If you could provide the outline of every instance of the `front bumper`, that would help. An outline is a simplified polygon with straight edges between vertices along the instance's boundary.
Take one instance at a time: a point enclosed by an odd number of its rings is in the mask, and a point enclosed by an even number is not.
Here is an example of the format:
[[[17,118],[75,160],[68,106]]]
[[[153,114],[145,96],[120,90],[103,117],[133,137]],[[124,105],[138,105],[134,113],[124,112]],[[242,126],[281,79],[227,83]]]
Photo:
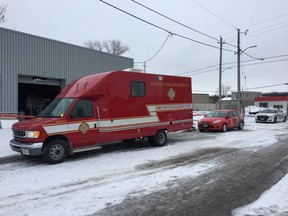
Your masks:
[[[200,130],[213,131],[217,131],[222,130],[222,128],[221,124],[204,123],[199,123],[198,125],[198,129]]]
[[[261,122],[259,123],[264,122],[274,122],[275,116],[256,116],[255,121],[257,122]]]
[[[38,143],[24,143],[18,142],[14,139],[10,141],[10,148],[14,151],[19,152],[24,155],[32,156],[41,155],[42,151],[43,144],[42,142]]]

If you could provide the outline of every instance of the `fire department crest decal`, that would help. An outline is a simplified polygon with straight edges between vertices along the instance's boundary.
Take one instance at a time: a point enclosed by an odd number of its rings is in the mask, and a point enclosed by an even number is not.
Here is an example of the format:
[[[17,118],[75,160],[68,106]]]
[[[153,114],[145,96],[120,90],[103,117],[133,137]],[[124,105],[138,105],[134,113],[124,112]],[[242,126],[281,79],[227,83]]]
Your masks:
[[[82,134],[86,134],[89,129],[90,129],[89,125],[85,122],[84,122],[82,123],[81,123],[78,129],[79,129],[79,130]]]
[[[170,88],[167,93],[167,95],[170,100],[174,100],[176,96],[176,93],[173,88]]]

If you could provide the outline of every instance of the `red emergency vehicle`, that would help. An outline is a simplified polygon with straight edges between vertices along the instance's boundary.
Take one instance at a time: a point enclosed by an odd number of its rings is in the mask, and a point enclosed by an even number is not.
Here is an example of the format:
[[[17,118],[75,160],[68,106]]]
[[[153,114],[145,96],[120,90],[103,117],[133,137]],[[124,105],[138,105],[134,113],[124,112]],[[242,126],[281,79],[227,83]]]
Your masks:
[[[96,149],[106,144],[117,141],[133,141],[138,138],[147,138],[152,145],[157,146],[162,146],[166,144],[167,140],[167,132],[179,131],[192,128],[193,123],[192,116],[192,101],[191,78],[174,76],[150,74],[136,72],[120,71],[112,71],[82,77],[74,80],[66,87],[59,94],[36,118],[15,123],[12,127],[13,133],[13,138],[10,142],[11,149],[28,156],[38,155],[42,155],[45,161],[51,164],[63,162],[67,156],[78,152]]]

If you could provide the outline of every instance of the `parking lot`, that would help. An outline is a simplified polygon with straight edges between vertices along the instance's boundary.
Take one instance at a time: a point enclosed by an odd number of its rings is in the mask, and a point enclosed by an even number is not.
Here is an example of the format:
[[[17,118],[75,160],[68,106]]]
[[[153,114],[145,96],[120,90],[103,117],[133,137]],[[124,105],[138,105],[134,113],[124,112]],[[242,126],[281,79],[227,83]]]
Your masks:
[[[92,151],[75,155],[63,163],[55,165],[47,165],[39,157],[33,158],[27,158],[9,151],[8,146],[10,129],[0,129],[1,137],[7,139],[0,145],[4,152],[0,157],[1,170],[0,175],[1,189],[0,215],[61,215],[66,214],[87,215],[231,215],[233,210],[258,199],[261,194],[275,184],[286,174],[288,165],[287,146],[288,136],[287,132],[288,126],[287,122],[272,124],[257,124],[252,117],[246,117],[244,130],[232,130],[225,133],[217,132],[201,132],[197,131],[172,133],[168,135],[168,145],[160,148],[151,147],[146,140],[140,140],[133,144],[126,144],[120,143],[109,146],[99,151]],[[280,207],[275,210],[279,212],[286,210]],[[240,215],[235,210],[234,215]]]

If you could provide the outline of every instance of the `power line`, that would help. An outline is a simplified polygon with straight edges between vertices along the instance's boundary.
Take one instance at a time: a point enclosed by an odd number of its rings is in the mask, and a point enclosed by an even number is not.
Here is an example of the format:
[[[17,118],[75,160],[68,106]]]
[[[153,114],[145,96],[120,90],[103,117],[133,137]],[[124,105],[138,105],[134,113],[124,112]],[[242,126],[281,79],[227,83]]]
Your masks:
[[[284,28],[286,28],[288,25],[284,25],[284,26],[279,27],[264,31],[257,33],[253,33],[249,36],[245,37],[248,38],[253,37],[259,35],[264,35],[262,34],[267,33],[277,30]],[[258,31],[257,29],[256,31]]]
[[[168,35],[163,43],[156,53],[150,58],[147,60],[141,63],[144,63],[144,71],[146,74],[146,66],[147,68],[146,63],[148,62],[154,58],[162,49],[167,41],[171,35],[169,33]]]
[[[247,29],[253,26],[259,25],[273,20],[286,16],[288,16],[288,13],[285,13],[285,14],[275,17],[272,18],[267,20],[262,21],[258,23],[255,23],[245,27],[240,27],[243,29]],[[233,31],[231,31],[226,33],[223,35],[231,34],[235,32]]]
[[[130,0],[133,2],[153,12],[171,21],[191,30],[203,35],[210,38],[210,39],[217,40],[215,41],[220,42],[220,40],[214,37],[199,31],[184,24],[163,14],[142,4],[134,0]],[[231,46],[236,47],[236,46],[226,42],[223,42],[223,44],[226,44]]]
[[[176,33],[174,33],[164,28],[152,23],[141,18],[132,14],[117,7],[105,1],[101,0],[98,0],[101,2],[120,11],[141,21],[154,27],[164,31],[168,33],[173,36],[174,35],[184,39],[189,40],[193,42],[197,43],[214,48],[219,49],[219,47],[209,44],[196,40],[193,39]],[[227,49],[222,49],[226,51],[232,52],[234,53],[235,51]]]
[[[165,18],[170,20],[171,21],[180,25],[193,31],[203,35],[219,42],[219,39],[218,39],[214,37],[199,31],[184,24],[163,14],[152,9],[134,0],[130,0],[133,2],[153,12]]]
[[[197,75],[206,73],[216,71],[216,70],[219,65],[217,64],[218,65],[214,65],[203,68],[197,69],[195,70],[182,73],[180,73],[177,75],[182,75],[186,74]],[[288,59],[281,59],[279,60],[267,61],[255,63],[248,64],[244,64],[241,66],[251,66],[261,64],[273,63],[277,62],[288,61]],[[224,63],[221,65],[232,65],[228,67],[236,68],[235,67],[237,66],[232,64],[236,64],[238,62],[231,62],[229,63]],[[270,59],[282,57],[288,56],[288,54],[286,54],[284,55],[275,56],[269,57],[264,58],[266,59]],[[241,61],[241,63],[248,62],[258,61],[256,60],[247,60],[245,61]],[[209,69],[212,68],[214,69]],[[210,70],[205,70],[208,69]],[[202,71],[203,70],[205,71]]]
[[[151,58],[145,61],[146,62],[147,62],[153,59],[161,50],[164,46],[167,41],[171,35],[169,34],[159,49]]]
[[[257,23],[256,23],[246,27],[246,28],[250,28],[250,27],[262,24],[276,19],[283,17],[288,15],[288,13],[286,13],[284,14],[273,18]]]
[[[219,19],[226,24],[235,29],[237,28],[235,27],[231,24],[219,16],[214,13],[210,10],[195,0],[193,0],[194,2],[207,11]]]
[[[264,86],[249,88],[246,89],[249,90],[264,88],[273,87],[277,86],[288,85],[288,81],[287,83],[276,84]]]
[[[99,1],[101,2],[120,11],[137,19],[148,24],[157,28],[161,30],[165,31],[170,34],[173,35],[173,33],[159,26],[145,20],[130,13],[121,9],[120,8],[113,5],[109,3],[102,0]]]

